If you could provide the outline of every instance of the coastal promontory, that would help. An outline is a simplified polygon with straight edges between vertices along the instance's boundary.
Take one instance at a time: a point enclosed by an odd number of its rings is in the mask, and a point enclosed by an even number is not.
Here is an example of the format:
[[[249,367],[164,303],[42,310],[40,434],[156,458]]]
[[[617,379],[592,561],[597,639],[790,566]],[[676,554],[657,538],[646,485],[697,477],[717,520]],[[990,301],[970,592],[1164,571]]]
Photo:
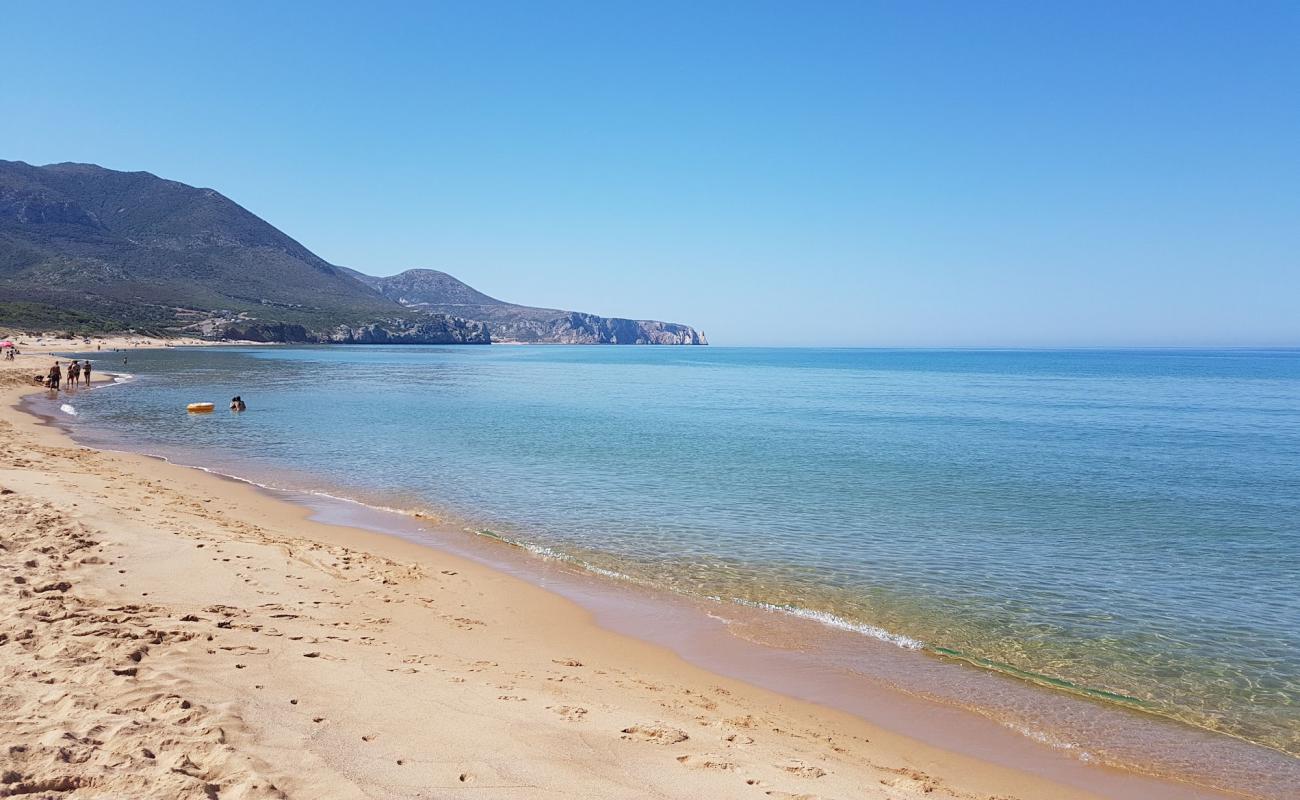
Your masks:
[[[417,269],[389,277],[376,277],[329,263],[280,230],[213,189],[194,187],[145,172],[121,172],[91,164],[65,163],[35,166],[19,161],[0,161],[0,327],[33,331],[65,331],[77,334],[130,331],[146,334],[276,342],[458,344],[509,342],[588,344],[706,344],[704,336],[689,326],[670,322],[609,318],[588,313],[529,307],[497,300],[440,271]]]

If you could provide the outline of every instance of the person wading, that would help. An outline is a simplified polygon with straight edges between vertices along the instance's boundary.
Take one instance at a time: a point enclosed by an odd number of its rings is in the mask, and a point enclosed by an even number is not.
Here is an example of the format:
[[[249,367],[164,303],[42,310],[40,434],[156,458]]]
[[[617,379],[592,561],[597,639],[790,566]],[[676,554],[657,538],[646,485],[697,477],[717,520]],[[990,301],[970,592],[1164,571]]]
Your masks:
[[[56,391],[60,388],[62,373],[59,363],[56,361],[48,372],[46,385],[49,388]]]
[[[82,369],[82,373],[85,385],[89,385],[91,381],[91,364],[88,359],[84,364]]]

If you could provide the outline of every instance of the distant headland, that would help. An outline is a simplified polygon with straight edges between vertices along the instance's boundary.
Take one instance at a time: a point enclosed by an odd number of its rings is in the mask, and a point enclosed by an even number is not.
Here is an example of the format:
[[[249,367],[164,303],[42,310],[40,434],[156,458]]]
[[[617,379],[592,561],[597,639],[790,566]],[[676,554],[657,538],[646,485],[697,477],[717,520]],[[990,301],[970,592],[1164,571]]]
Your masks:
[[[212,189],[198,188],[143,172],[121,172],[90,164],[65,163],[40,166],[0,159],[0,326],[37,331],[60,330],[80,334],[132,330],[143,334],[273,342],[462,344],[527,343],[705,345],[706,337],[688,324],[603,317],[588,313],[524,306],[497,300],[442,272],[416,268],[391,277],[376,277],[328,263],[278,229]]]

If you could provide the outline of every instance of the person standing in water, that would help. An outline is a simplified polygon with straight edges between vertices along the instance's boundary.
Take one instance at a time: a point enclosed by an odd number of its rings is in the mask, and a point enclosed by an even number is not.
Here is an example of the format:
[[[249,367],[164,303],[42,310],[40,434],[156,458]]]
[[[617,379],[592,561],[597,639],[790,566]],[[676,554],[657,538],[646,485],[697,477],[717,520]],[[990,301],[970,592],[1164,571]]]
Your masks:
[[[89,386],[91,379],[91,361],[85,360],[82,370],[82,373],[85,385]]]
[[[77,360],[73,360],[69,367],[67,376],[68,378],[68,388],[75,388],[80,379],[81,367]]]
[[[56,360],[47,375],[47,379],[46,386],[56,392],[60,387],[62,372],[59,364]]]

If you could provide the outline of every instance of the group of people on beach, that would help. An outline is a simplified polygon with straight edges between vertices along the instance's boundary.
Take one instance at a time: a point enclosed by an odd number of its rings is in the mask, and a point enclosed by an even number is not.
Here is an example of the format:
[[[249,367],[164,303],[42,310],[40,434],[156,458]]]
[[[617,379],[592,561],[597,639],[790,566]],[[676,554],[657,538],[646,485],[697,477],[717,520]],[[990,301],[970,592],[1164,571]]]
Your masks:
[[[74,360],[69,363],[67,371],[67,388],[75,387],[80,379],[87,387],[91,381],[92,368],[89,359],[82,362]],[[45,378],[45,385],[52,390],[59,390],[63,383],[64,372],[59,362],[55,361]]]

